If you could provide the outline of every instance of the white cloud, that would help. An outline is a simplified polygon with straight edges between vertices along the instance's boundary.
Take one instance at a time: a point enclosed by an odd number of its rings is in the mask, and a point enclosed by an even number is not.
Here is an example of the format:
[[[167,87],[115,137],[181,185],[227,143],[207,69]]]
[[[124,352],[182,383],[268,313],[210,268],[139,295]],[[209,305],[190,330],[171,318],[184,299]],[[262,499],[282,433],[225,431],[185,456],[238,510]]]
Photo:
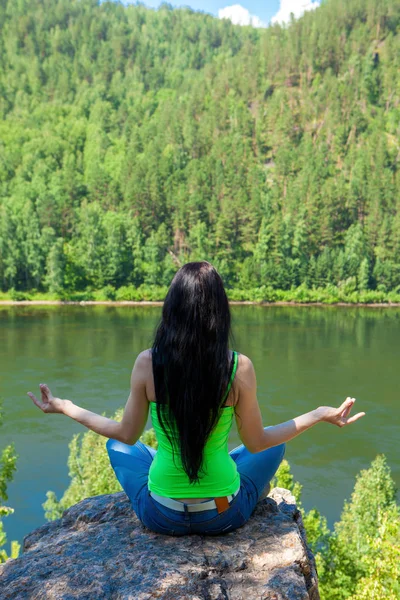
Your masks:
[[[271,23],[279,23],[283,22],[286,23],[290,21],[290,13],[293,12],[296,19],[303,15],[305,11],[312,10],[319,6],[319,0],[280,0],[280,8],[277,14],[271,19]]]
[[[231,20],[232,23],[236,25],[250,25],[254,27],[267,27],[267,24],[261,21],[261,20],[258,16],[250,14],[250,12],[242,6],[238,4],[234,4],[236,5],[228,6],[219,10],[218,13],[219,18],[223,19],[225,18]]]

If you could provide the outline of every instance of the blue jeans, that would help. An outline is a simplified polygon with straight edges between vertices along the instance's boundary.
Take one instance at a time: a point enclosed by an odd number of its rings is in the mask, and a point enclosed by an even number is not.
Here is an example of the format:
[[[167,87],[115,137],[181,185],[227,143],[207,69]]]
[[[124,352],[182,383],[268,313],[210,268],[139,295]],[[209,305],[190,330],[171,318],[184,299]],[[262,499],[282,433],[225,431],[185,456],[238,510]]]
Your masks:
[[[230,504],[228,509],[219,514],[216,508],[199,512],[182,512],[168,508],[153,499],[148,490],[148,471],[157,451],[139,441],[131,446],[109,438],[106,445],[111,464],[118,480],[126,493],[139,520],[149,529],[158,533],[175,536],[192,534],[217,535],[235,530],[245,524],[252,513],[261,494],[276,472],[284,456],[285,443],[255,454],[250,453],[243,444],[230,452],[230,456],[236,462],[241,482],[240,490]]]

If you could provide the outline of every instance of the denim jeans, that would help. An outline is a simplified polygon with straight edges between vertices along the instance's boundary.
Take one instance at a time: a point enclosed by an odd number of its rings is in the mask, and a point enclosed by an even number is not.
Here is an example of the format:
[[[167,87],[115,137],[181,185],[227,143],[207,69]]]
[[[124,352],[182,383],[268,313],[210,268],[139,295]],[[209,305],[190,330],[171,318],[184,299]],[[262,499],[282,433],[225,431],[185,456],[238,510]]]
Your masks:
[[[216,508],[199,512],[182,512],[166,507],[153,499],[147,487],[149,467],[157,451],[139,441],[131,446],[109,438],[106,445],[111,464],[118,480],[126,493],[139,520],[149,529],[158,533],[175,536],[193,534],[217,535],[235,530],[245,524],[252,513],[261,494],[276,472],[284,456],[285,443],[254,454],[250,453],[243,444],[230,452],[230,456],[236,462],[241,482],[240,491],[231,502],[228,509],[219,514]]]

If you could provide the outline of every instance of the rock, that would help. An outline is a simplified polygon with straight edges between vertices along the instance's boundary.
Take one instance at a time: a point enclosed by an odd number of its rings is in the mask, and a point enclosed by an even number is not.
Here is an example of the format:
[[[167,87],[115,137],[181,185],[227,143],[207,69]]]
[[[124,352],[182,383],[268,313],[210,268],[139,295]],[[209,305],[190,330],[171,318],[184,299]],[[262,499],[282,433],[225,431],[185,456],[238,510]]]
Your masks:
[[[0,566],[0,600],[101,600],[147,600],[155,598],[166,600],[319,600],[315,562],[306,542],[303,524],[293,496],[286,489],[274,488],[268,498],[259,503],[249,522],[237,531],[218,537],[195,536],[177,537],[164,536],[150,532],[139,523],[124,492],[88,498],[65,511],[61,519],[46,524],[25,537],[23,555]]]

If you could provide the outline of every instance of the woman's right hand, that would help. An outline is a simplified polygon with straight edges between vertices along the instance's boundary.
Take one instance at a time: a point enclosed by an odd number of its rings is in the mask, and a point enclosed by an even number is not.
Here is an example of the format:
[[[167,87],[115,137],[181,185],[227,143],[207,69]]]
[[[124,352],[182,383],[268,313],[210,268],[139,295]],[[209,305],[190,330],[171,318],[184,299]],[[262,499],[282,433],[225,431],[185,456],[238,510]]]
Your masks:
[[[361,412],[354,415],[350,417],[350,413],[355,401],[355,398],[348,397],[339,408],[335,408],[326,406],[319,407],[317,410],[320,420],[330,423],[339,427],[343,427],[352,423],[360,419],[361,417],[365,416],[365,412]]]

